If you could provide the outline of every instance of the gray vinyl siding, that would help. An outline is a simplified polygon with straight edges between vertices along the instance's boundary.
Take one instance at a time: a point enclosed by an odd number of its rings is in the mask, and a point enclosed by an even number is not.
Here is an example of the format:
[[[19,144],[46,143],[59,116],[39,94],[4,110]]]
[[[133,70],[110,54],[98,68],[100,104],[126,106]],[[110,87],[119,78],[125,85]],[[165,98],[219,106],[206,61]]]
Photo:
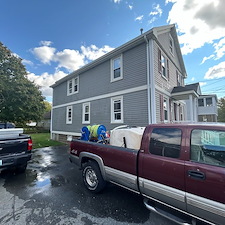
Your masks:
[[[171,92],[174,87],[177,86],[177,77],[176,73],[177,67],[174,63],[174,62],[170,60],[171,59],[167,57],[167,54],[158,46],[156,42],[154,42],[154,69],[155,81],[155,85],[169,92]],[[159,47],[162,53],[166,58],[166,60],[168,59],[169,61],[169,78],[167,79],[166,80],[158,70],[158,51]]]
[[[170,50],[169,46],[170,47],[169,43],[170,37],[170,32],[162,34],[161,33],[158,37],[158,40],[164,49],[167,53],[167,57],[169,57],[171,61],[178,66],[179,69],[180,67],[180,63],[178,59],[178,54],[177,54],[175,46],[174,47],[174,51],[172,55],[170,51]]]
[[[146,52],[146,44],[144,43],[127,51],[122,54],[123,58],[123,79],[115,82],[110,83],[111,75],[110,59],[89,70],[79,75],[79,91],[78,93],[67,96],[67,82],[62,83],[54,88],[53,99],[53,106],[55,106],[67,103],[101,95],[136,87],[144,85],[147,83],[147,66],[146,59],[147,61]]]
[[[124,123],[122,124],[111,124],[111,98],[106,98],[98,100],[92,101],[90,103],[90,125],[98,124],[102,124],[106,126],[107,130],[110,130],[118,126],[125,124],[131,126],[146,126],[148,123],[147,98],[147,90],[144,90],[123,95]],[[62,107],[53,109],[53,131],[58,131],[75,132],[80,133],[81,128],[89,124],[82,124],[82,104],[76,104],[72,105],[73,109],[72,124],[66,124],[66,107]]]

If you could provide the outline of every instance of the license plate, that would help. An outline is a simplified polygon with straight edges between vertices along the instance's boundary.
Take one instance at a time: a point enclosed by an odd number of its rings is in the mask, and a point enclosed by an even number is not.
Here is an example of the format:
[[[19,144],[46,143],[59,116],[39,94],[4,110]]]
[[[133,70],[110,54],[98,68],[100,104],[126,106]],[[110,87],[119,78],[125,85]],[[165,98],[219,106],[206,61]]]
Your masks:
[[[1,159],[0,161],[0,165],[1,167],[3,163]]]

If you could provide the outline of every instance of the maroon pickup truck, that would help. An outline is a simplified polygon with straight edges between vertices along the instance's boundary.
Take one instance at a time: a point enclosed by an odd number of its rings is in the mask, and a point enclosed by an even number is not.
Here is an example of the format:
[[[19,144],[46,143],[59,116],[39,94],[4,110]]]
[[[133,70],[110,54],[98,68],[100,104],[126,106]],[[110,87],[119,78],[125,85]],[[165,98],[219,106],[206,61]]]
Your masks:
[[[96,193],[102,191],[106,183],[110,182],[140,194],[144,197],[144,202],[147,208],[168,217],[181,224],[187,222],[173,215],[181,214],[193,221],[200,220],[212,224],[225,224],[225,125],[209,124],[153,124],[146,127],[143,134],[139,150],[78,140],[72,140],[70,148],[70,161],[78,165],[82,170],[84,185],[91,191]]]

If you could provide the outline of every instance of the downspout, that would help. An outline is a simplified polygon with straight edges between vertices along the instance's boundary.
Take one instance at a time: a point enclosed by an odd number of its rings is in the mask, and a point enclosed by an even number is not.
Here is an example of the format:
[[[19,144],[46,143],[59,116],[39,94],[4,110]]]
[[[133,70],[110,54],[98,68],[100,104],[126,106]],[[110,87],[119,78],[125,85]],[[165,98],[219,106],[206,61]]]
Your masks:
[[[50,130],[51,137],[49,138],[53,139],[52,126],[53,128],[53,108],[52,106],[51,113],[51,117]]]
[[[150,88],[151,94],[150,92],[151,100],[150,98],[151,104],[151,114],[152,118],[151,120],[152,124],[155,124],[156,122],[156,106],[155,89],[155,83],[154,66],[154,52],[153,54],[154,48],[154,43],[153,39],[150,39],[149,42],[149,47],[150,63],[149,67],[150,75]]]
[[[148,124],[151,124],[152,123],[151,118],[151,104],[150,97],[151,99],[150,88],[150,59],[149,46],[149,42],[145,34],[144,37],[144,38],[146,42],[146,46],[147,60],[147,98],[148,114]]]

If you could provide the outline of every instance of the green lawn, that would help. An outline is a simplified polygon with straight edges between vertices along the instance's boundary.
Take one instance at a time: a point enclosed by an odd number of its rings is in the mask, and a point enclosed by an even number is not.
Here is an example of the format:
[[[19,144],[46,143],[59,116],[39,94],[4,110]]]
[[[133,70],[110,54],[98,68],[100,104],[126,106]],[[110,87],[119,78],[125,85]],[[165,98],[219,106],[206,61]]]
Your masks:
[[[33,149],[45,147],[54,146],[64,145],[65,144],[57,141],[55,141],[50,139],[50,134],[48,133],[33,133],[28,135],[32,136],[31,137],[33,142]]]

